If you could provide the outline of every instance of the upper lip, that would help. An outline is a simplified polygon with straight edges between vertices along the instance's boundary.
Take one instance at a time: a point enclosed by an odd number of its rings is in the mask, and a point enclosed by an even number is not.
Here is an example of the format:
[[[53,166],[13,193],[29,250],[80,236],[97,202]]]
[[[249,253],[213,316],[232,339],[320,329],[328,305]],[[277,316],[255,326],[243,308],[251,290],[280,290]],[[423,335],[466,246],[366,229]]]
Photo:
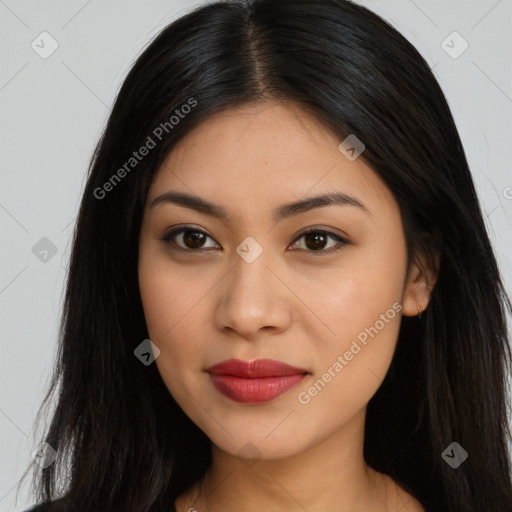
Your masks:
[[[217,375],[226,375],[247,378],[275,377],[309,373],[307,369],[298,368],[282,362],[269,359],[258,359],[249,361],[245,361],[238,359],[230,359],[218,363],[206,369],[207,372]]]

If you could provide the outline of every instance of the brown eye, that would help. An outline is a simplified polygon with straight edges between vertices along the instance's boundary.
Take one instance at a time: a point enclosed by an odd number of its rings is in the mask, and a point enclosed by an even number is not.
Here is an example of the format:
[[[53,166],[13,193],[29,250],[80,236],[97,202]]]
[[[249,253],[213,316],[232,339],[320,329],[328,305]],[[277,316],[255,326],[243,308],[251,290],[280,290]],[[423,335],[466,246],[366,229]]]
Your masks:
[[[303,247],[299,247],[300,250],[304,250],[307,252],[314,252],[321,254],[329,254],[337,251],[349,243],[348,241],[336,234],[326,231],[315,229],[311,229],[300,235],[296,240],[304,239]],[[330,246],[326,249],[326,244],[328,244],[329,239],[333,240],[338,243]],[[297,248],[297,242],[294,247]]]
[[[201,248],[204,243],[206,237],[204,233],[199,232],[195,231],[184,231],[182,240],[187,247],[192,249]]]
[[[305,240],[305,244],[308,249],[319,250],[323,249],[329,237],[323,233],[319,232],[311,233],[304,236]]]
[[[195,229],[185,227],[170,232],[163,237],[162,240],[172,245],[176,246],[180,249],[193,251],[203,249],[206,240],[211,237],[202,231]],[[179,240],[181,237],[181,243],[178,243],[175,239]]]

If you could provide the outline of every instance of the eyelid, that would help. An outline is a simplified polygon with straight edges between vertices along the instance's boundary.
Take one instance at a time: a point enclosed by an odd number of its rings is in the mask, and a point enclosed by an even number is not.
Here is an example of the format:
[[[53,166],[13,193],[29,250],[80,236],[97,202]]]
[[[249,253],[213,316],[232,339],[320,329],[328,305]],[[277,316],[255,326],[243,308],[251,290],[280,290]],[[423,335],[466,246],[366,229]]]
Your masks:
[[[184,232],[188,231],[197,232],[205,235],[214,241],[213,237],[200,228],[197,228],[193,226],[185,225],[186,226],[176,227],[168,231],[161,239],[161,240],[170,245],[175,249],[190,253],[205,252],[205,249],[192,249],[181,247],[171,240]]]
[[[295,245],[300,239],[306,235],[313,233],[320,233],[325,235],[330,238],[335,240],[338,242],[335,246],[328,249],[322,249],[317,251],[300,249],[294,249],[294,251],[298,251],[303,252],[307,254],[311,254],[315,256],[326,256],[331,254],[336,253],[342,249],[347,245],[350,245],[351,243],[347,237],[337,234],[333,232],[327,228],[323,228],[319,226],[312,226],[302,231],[294,238],[293,245]]]
[[[351,243],[347,237],[335,233],[326,228],[323,228],[319,226],[310,226],[297,234],[293,240],[292,246],[296,244],[301,238],[309,234],[316,233],[321,233],[338,242],[337,246],[332,247],[328,249],[321,249],[317,251],[301,249],[292,249],[295,251],[299,251],[315,255],[327,255],[338,251],[346,245],[350,245]],[[196,253],[205,252],[211,250],[212,248],[206,248],[192,249],[181,247],[171,240],[186,231],[198,232],[205,235],[212,240],[214,240],[212,236],[207,233],[203,229],[188,225],[176,227],[168,231],[161,239],[163,241],[168,244],[173,246],[173,249],[179,250],[190,253]],[[219,245],[218,242],[214,241]]]

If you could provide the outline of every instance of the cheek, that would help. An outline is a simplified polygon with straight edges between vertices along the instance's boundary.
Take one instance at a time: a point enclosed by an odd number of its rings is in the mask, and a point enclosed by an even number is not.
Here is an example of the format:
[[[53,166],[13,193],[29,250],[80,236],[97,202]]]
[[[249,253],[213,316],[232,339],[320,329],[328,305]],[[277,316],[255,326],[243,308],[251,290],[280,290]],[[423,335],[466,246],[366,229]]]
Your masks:
[[[297,395],[298,409],[305,413],[311,429],[315,431],[335,432],[343,425],[349,423],[354,416],[365,407],[378,389],[388,370],[392,360],[400,325],[401,316],[399,303],[395,303],[395,307],[391,304],[381,310],[377,307],[378,315],[366,314],[365,320],[361,321],[361,315],[357,318],[347,319],[346,329],[339,323],[339,335],[336,341],[324,346],[313,374],[306,385],[299,390]]]
[[[192,306],[197,303],[193,288],[183,286],[182,280],[176,272],[162,272],[157,265],[147,264],[143,259],[139,269],[139,286],[149,338],[160,350],[160,354],[155,362],[161,377],[170,393],[181,407],[186,411],[186,405],[190,398],[189,392],[193,390],[194,382],[187,378],[189,371],[197,362],[197,354],[201,352],[193,342],[200,338],[191,331],[201,323],[190,320],[197,309]],[[182,290],[178,294],[175,290]]]
[[[185,333],[187,329],[192,329],[199,323],[193,319],[201,314],[205,298],[214,281],[211,275],[201,275],[200,270],[192,268],[187,269],[174,263],[169,256],[150,244],[151,247],[140,249],[138,270],[139,278],[139,288],[146,322],[151,339],[161,348],[171,347],[171,339],[174,343],[182,339],[186,339]]]
[[[396,309],[401,309],[400,304],[406,268],[406,261],[404,255],[394,255],[394,258],[361,254],[356,254],[350,261],[314,282],[308,277],[303,277],[303,298],[317,318],[321,320],[324,326],[319,328],[316,334],[321,334],[320,348],[332,353],[332,351],[346,350],[352,340],[360,336],[362,342],[368,329],[375,333],[372,327],[376,324],[384,343],[394,343],[400,325]]]
[[[317,337],[314,381],[306,388],[303,403],[310,400],[309,407],[322,416],[322,408],[326,410],[333,406],[352,413],[364,407],[379,387],[391,363],[400,328],[402,288],[406,270],[406,254],[404,244],[386,251],[381,247],[379,251],[360,254],[352,260],[331,279],[328,294],[309,288],[310,303],[331,331],[325,336]]]
[[[186,339],[179,330],[190,323],[181,320],[186,317],[188,298],[175,292],[179,284],[176,280],[176,273],[166,272],[158,261],[147,258],[141,253],[139,263],[139,287],[149,339],[160,349],[160,354],[155,363],[164,382],[169,391],[173,395],[178,392],[178,385],[183,379],[179,368],[186,368],[189,360],[193,357],[193,348],[190,343],[183,343]]]

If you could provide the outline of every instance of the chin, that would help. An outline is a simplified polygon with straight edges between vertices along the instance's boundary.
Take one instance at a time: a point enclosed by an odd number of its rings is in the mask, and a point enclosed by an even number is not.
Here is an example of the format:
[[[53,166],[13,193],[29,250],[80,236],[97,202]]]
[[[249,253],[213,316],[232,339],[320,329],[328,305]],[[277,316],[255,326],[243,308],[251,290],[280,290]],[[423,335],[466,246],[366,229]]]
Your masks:
[[[312,433],[311,439],[307,439],[307,432],[302,431],[298,435],[277,422],[272,427],[264,428],[260,425],[245,425],[237,427],[230,424],[223,425],[229,434],[221,427],[205,432],[215,446],[221,450],[235,457],[242,459],[249,459],[249,464],[258,460],[274,460],[287,458],[295,455],[307,449],[309,445],[316,443]]]

